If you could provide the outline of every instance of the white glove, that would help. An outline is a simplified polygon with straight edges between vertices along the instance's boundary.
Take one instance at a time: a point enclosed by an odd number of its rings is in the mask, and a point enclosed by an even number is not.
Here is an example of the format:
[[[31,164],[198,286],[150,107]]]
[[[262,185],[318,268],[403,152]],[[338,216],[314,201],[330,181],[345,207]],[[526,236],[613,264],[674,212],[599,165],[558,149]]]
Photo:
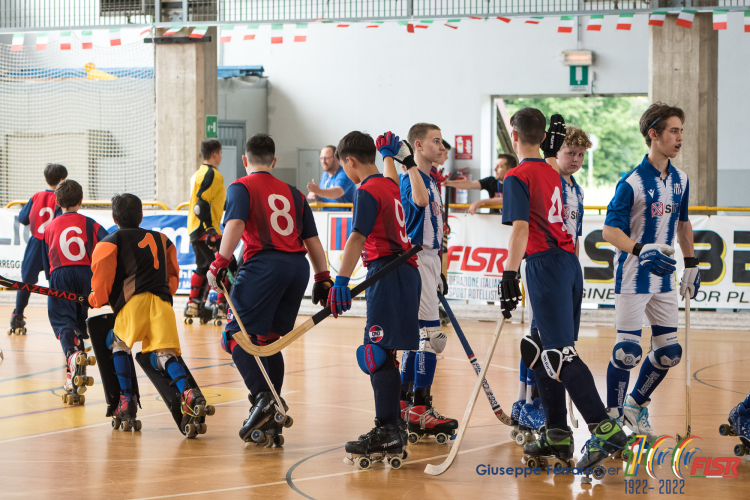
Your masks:
[[[687,267],[684,271],[680,285],[680,295],[694,299],[700,286],[701,279],[698,267]]]

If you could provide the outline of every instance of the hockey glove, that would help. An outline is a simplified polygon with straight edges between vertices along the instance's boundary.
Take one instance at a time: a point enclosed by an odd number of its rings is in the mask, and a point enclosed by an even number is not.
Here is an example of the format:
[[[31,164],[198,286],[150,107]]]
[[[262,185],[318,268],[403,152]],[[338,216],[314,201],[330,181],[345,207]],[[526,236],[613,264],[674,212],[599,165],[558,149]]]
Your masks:
[[[389,131],[383,135],[379,136],[376,141],[376,147],[384,159],[388,157],[393,158],[399,151],[401,147],[401,143],[398,136]]]
[[[544,158],[555,157],[561,148],[566,135],[566,127],[564,119],[560,114],[553,114],[550,120],[550,126],[545,138],[541,145],[541,148],[544,154]]]
[[[223,284],[227,275],[227,269],[231,259],[224,258],[218,251],[215,255],[215,259],[212,263],[206,276],[209,285],[211,289],[219,292],[223,291],[218,288],[218,282]]]
[[[221,236],[217,234],[214,228],[210,228],[207,230],[207,234],[205,242],[208,248],[214,253],[219,251],[221,242]]]
[[[416,163],[414,157],[412,148],[408,141],[404,140],[401,142],[401,146],[398,152],[393,158],[400,163],[405,166],[407,170],[413,167],[416,167]]]
[[[213,223],[212,221],[211,210],[210,204],[206,201],[198,197],[196,204],[193,208],[194,213],[203,224],[207,227],[211,227]]]
[[[341,276],[337,276],[333,287],[329,289],[328,304],[335,319],[344,312],[348,311],[351,307],[351,292],[348,285],[350,278]]]
[[[320,303],[321,307],[326,307],[328,299],[329,289],[334,286],[334,282],[331,280],[329,271],[325,271],[314,275],[314,284],[312,290],[312,301],[314,305]]]
[[[438,290],[441,295],[446,296],[448,292],[448,285],[447,280],[445,274],[441,273],[440,278],[441,276],[441,280],[438,284]]]
[[[522,297],[516,271],[509,271],[507,270],[503,272],[502,280],[498,286],[498,294],[500,295],[502,312],[503,316],[507,319],[511,318],[511,311],[515,310],[518,303]]]
[[[676,260],[670,257],[674,254],[674,248],[665,244],[647,244],[642,246],[638,255],[640,266],[655,275],[662,277],[667,275],[676,271]]]
[[[685,268],[680,285],[680,295],[694,299],[700,286],[701,280],[700,272],[698,268],[698,259],[694,257],[684,257]]]

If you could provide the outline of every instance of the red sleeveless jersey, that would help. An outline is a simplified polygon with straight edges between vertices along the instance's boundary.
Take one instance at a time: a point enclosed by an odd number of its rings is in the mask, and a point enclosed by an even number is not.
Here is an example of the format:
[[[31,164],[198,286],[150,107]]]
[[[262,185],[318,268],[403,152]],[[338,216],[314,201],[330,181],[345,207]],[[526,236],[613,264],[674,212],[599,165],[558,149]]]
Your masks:
[[[44,240],[44,232],[47,225],[57,216],[61,214],[61,210],[56,203],[56,198],[54,191],[46,190],[34,194],[19,215],[19,221],[30,225],[30,234],[40,240]]]
[[[564,214],[561,179],[559,173],[542,159],[526,159],[508,172],[503,180],[503,223],[510,226],[514,220],[526,220],[529,224],[529,235],[526,250],[526,256],[556,248],[560,248],[571,253],[575,253],[575,248],[571,235],[566,231],[563,218]]]
[[[45,249],[48,253],[50,273],[59,267],[70,266],[90,266],[92,253],[96,244],[108,234],[103,227],[92,219],[81,214],[69,212],[55,218],[47,227],[44,234]]]
[[[369,177],[362,182],[354,197],[353,229],[367,237],[362,254],[362,261],[365,266],[378,259],[389,256],[402,254],[412,248],[406,230],[405,214],[400,197],[400,189],[393,180],[378,174]],[[413,266],[417,267],[415,255],[409,261]]]
[[[245,224],[242,240],[245,246],[243,257],[246,262],[260,251],[271,250],[292,253],[307,253],[303,241],[318,234],[310,207],[305,198],[298,189],[279,180],[265,172],[256,172],[243,177],[232,183],[227,191],[226,212],[224,221],[235,219],[243,220]]]

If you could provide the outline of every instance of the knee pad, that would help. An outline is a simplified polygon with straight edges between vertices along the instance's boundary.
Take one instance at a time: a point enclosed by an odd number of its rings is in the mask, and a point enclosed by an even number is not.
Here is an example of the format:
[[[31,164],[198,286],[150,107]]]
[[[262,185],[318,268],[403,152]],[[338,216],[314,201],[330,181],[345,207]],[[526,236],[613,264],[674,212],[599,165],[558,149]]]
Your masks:
[[[642,358],[642,349],[640,345],[640,336],[635,334],[618,331],[615,345],[613,351],[611,361],[615,367],[624,370],[631,370],[639,364]]]
[[[150,360],[152,365],[155,370],[160,371],[167,371],[168,365],[172,363],[178,361],[176,357],[173,352],[167,351],[155,351],[150,354]]]
[[[675,366],[681,362],[682,347],[677,343],[658,348],[649,354],[649,358],[654,366],[660,369],[665,370]]]
[[[356,353],[358,365],[365,374],[370,375],[374,373],[386,365],[389,364],[395,368],[395,364],[389,351],[383,349],[377,345],[373,344],[367,344],[358,346]]]
[[[549,377],[559,382],[560,382],[560,373],[563,368],[564,363],[573,361],[574,358],[578,357],[576,350],[573,346],[567,346],[560,349],[548,349],[543,351],[541,355],[541,360],[545,370]]]
[[[113,355],[119,352],[123,352],[129,355],[131,354],[131,348],[123,341],[117,337],[113,330],[110,330],[107,335],[106,340],[106,345],[113,353]]]
[[[526,336],[522,338],[520,347],[521,351],[521,356],[523,361],[529,369],[533,369],[538,361],[542,353],[542,345],[540,339],[537,337]]]
[[[447,342],[447,337],[440,328],[430,327],[420,329],[420,338],[419,351],[437,353],[443,352]]]
[[[233,333],[224,330],[222,333],[221,342],[221,346],[224,351],[232,355],[233,349],[237,346],[237,342],[233,340]]]

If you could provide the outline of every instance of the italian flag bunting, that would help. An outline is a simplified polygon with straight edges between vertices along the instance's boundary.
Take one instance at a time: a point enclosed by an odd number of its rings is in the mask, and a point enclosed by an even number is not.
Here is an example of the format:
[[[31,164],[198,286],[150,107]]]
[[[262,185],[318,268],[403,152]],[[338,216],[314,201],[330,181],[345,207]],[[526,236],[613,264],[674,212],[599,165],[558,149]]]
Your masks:
[[[629,31],[632,26],[632,20],[634,16],[633,12],[628,14],[620,14],[616,28],[618,30],[624,30]]]
[[[472,16],[468,16],[469,19],[481,20],[483,19],[482,17]]]
[[[421,20],[423,21],[419,21],[415,28],[426,29],[433,23],[433,20]]]
[[[109,30],[110,47],[111,46],[117,46],[121,45],[121,40],[120,29],[118,28],[113,28]]]
[[[727,25],[728,11],[726,10],[713,10],[713,30],[727,30]]]
[[[146,34],[150,33],[151,29],[152,28],[145,28],[140,32],[139,37],[143,37]]]
[[[680,13],[676,22],[676,25],[686,28],[691,29],[694,18],[696,11],[692,10],[682,10]]]
[[[604,15],[591,15],[589,23],[587,27],[587,31],[601,31]]]
[[[181,30],[183,28],[179,27],[171,27],[162,35],[166,36],[170,36],[175,34]]]
[[[253,24],[246,27],[246,31],[244,35],[243,40],[254,40],[258,31],[259,27],[259,25],[257,24]]]
[[[444,25],[446,26],[453,29],[458,29],[458,26],[454,25],[460,22],[460,19],[448,19],[446,24]]]
[[[87,30],[86,31],[82,31],[82,49],[86,50],[87,49],[92,49],[93,47],[93,31]]]
[[[370,23],[365,27],[366,29],[371,28],[379,28],[383,23],[383,21],[370,21]]]
[[[557,31],[559,33],[572,33],[573,29],[573,25],[575,20],[575,16],[562,16],[560,20],[560,24]]]
[[[665,20],[666,14],[666,12],[655,12],[650,15],[648,25],[655,26],[663,26]]]
[[[48,43],[48,35],[47,31],[42,33],[38,33],[36,39],[35,50],[46,50]]]
[[[505,17],[497,16],[497,19],[506,23],[510,23],[511,19],[507,17]]]
[[[204,37],[206,35],[208,28],[208,26],[201,26],[199,27],[195,27],[189,36],[189,38],[199,39]]]
[[[535,24],[533,25],[539,24],[542,19],[543,19],[543,16],[535,16],[530,18],[525,21],[526,24]]]
[[[295,34],[294,38],[294,42],[306,42],[307,33],[308,27],[308,23],[297,23],[296,26]]]
[[[411,23],[407,21],[403,21],[399,20],[401,21],[397,21],[398,25],[407,27],[406,28],[408,33],[414,33],[414,25]]]
[[[60,50],[71,50],[71,40],[72,32],[70,31],[65,31],[60,33]]]
[[[748,10],[744,12],[744,32],[749,33],[750,33],[750,10]]]
[[[24,42],[24,33],[14,33],[12,37],[12,44],[11,51],[22,51],[23,46]]]
[[[234,28],[234,25],[227,25],[221,27],[221,30],[220,43],[226,43],[231,42],[232,37]]]
[[[272,32],[271,41],[272,44],[279,44],[283,43],[283,24],[272,24],[271,27]]]

